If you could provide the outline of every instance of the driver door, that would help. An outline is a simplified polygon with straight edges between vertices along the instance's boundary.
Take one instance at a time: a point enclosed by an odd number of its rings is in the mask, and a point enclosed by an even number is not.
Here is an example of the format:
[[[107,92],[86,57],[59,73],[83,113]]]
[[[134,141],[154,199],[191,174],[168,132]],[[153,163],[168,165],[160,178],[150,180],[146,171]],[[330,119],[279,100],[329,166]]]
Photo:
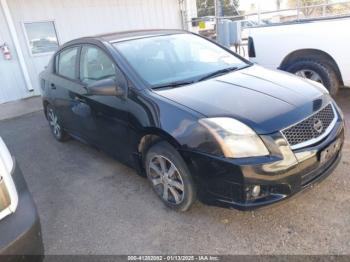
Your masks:
[[[82,121],[81,130],[92,144],[111,154],[124,162],[129,160],[130,150],[128,134],[129,118],[127,97],[94,95],[88,96],[86,95],[81,97],[83,103],[90,107],[89,116],[84,116]],[[116,84],[120,86],[127,92],[127,88],[126,79],[114,62],[112,58],[103,50],[97,46],[93,45],[83,45],[80,58],[80,81],[86,86],[90,85],[97,81],[111,78],[115,80]]]

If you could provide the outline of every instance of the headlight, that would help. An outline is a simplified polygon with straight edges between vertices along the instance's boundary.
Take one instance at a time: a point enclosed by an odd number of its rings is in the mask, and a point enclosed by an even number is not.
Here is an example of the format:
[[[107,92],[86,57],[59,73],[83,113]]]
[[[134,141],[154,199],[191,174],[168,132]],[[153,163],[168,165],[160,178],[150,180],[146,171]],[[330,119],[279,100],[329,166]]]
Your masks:
[[[231,158],[238,158],[260,156],[264,156],[269,155],[269,152],[264,144],[258,135],[250,128],[246,125],[237,120],[232,118],[222,117],[215,118],[200,119],[199,123],[206,127],[209,131],[214,137],[220,146],[225,156]]]

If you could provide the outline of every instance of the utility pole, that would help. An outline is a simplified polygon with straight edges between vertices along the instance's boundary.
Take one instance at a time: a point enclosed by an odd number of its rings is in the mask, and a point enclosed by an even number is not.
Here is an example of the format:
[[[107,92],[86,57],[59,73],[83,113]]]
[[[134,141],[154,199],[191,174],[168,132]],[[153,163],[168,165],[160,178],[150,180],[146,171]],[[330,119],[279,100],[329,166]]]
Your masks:
[[[222,2],[222,0],[215,0],[215,15],[216,31],[216,39],[218,36],[218,27],[220,19],[223,15]]]
[[[299,21],[300,17],[300,0],[297,0],[297,8],[296,6],[297,12],[297,21]]]
[[[279,10],[280,10],[281,6],[281,0],[276,0],[276,9]]]
[[[261,0],[258,0],[257,7],[258,19],[258,23],[260,26],[261,22]]]

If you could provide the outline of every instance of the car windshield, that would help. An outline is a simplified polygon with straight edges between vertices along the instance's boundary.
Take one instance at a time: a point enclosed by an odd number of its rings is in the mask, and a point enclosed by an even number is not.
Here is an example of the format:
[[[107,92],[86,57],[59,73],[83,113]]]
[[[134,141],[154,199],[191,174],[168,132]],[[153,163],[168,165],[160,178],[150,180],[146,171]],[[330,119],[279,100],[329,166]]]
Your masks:
[[[114,44],[117,49],[126,59],[139,75],[149,84],[153,87],[165,86],[174,84],[174,86],[180,83],[189,83],[206,79],[215,76],[215,71],[221,74],[247,66],[248,64],[239,58],[222,48],[207,40],[192,34],[174,34],[170,35],[156,36],[119,42]]]

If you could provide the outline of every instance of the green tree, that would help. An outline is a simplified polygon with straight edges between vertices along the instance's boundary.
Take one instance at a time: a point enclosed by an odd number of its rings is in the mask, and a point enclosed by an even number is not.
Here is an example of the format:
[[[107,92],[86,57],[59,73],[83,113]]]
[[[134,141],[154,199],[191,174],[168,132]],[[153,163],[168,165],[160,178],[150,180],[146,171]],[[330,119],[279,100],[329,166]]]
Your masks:
[[[214,0],[198,0],[196,1],[197,3],[198,17],[209,16],[211,16],[215,15],[215,4]]]
[[[234,16],[239,15],[238,10],[239,4],[239,0],[222,0],[223,15],[226,16]]]
[[[215,0],[197,0],[197,4],[198,14],[199,17],[208,16],[214,16],[215,14]],[[221,1],[222,7],[222,12],[224,16],[230,16],[239,15],[238,11],[237,11],[239,4],[239,0],[218,0]]]
[[[329,2],[329,0],[288,0],[288,3],[291,8],[296,8],[298,7],[298,3],[299,1],[299,6],[301,13],[303,13],[305,17],[315,16],[317,15],[321,15],[323,10],[322,7],[311,7],[314,5],[325,4]],[[331,7],[327,7],[328,12],[329,10],[329,8]]]

